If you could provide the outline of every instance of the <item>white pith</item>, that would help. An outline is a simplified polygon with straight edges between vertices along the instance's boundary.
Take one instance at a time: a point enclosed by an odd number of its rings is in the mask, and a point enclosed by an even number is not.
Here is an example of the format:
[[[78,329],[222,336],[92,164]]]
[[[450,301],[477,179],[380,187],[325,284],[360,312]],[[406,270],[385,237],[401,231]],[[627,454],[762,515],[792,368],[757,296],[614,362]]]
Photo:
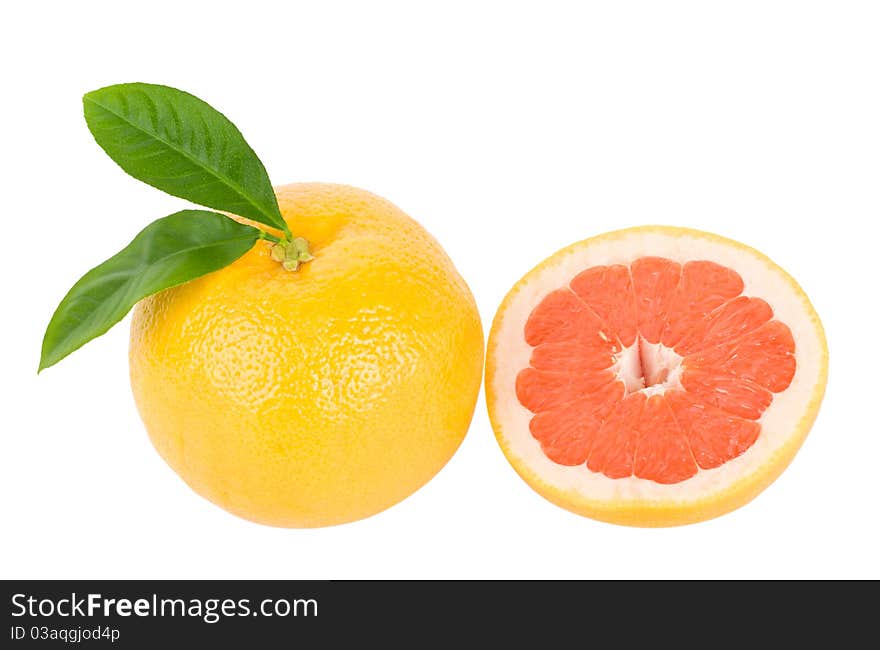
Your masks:
[[[590,241],[557,254],[554,261],[530,273],[511,297],[503,314],[499,315],[490,349],[495,369],[491,387],[496,399],[493,410],[498,438],[514,462],[560,491],[574,491],[595,501],[696,501],[722,491],[759,470],[793,436],[824,372],[824,339],[811,307],[780,268],[751,250],[721,240],[681,231],[670,232],[648,229]],[[524,340],[523,327],[530,313],[550,291],[568,286],[569,281],[580,272],[595,265],[628,264],[642,256],[660,256],[682,263],[697,260],[709,260],[738,271],[745,285],[742,295],[763,298],[773,309],[774,317],[790,327],[795,343],[796,374],[786,390],[777,394],[760,419],[761,433],[755,443],[742,455],[710,471],[700,469],[695,476],[679,483],[663,484],[634,477],[610,479],[583,466],[562,466],[548,459],[528,428],[533,414],[520,404],[516,396],[515,379],[520,370],[529,366],[532,349]],[[677,385],[680,372],[677,355],[665,347],[637,342],[619,354],[614,369],[630,391],[643,389],[637,384],[652,362],[671,370],[665,381],[643,390],[649,395]]]
[[[680,380],[682,370],[681,366],[682,358],[672,349],[657,343],[651,343],[638,336],[633,344],[624,348],[615,355],[615,362],[611,369],[620,381],[624,382],[626,393],[642,392],[648,397],[681,387]]]

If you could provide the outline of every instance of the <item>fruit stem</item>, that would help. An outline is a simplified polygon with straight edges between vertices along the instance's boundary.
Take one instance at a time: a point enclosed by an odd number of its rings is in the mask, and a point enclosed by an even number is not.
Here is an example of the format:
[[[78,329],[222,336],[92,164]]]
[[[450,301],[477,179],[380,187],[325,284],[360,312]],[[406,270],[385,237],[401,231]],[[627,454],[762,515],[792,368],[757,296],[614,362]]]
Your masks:
[[[292,271],[296,271],[301,264],[311,261],[315,257],[311,254],[309,242],[305,239],[301,237],[293,237],[288,228],[285,230],[287,237],[280,238],[260,229],[259,238],[273,243],[271,250],[271,255],[274,260],[280,262],[285,270]]]
[[[274,260],[281,263],[284,269],[290,271],[296,271],[301,264],[311,261],[314,257],[311,253],[309,244],[307,240],[301,237],[295,237],[289,240],[285,240],[277,241],[271,250],[271,255]]]

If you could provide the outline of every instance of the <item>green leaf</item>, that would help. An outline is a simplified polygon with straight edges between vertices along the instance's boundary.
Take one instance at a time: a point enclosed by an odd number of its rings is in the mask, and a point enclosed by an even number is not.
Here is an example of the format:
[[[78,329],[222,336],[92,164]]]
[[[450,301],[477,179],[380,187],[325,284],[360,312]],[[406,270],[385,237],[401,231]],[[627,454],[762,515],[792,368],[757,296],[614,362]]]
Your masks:
[[[85,120],[96,141],[115,162],[131,176],[168,193],[216,209],[226,211],[290,233],[281,215],[267,172],[262,163],[237,129],[225,116],[200,99],[186,92],[166,86],[142,83],[125,83],[106,87],[85,94],[83,100]]]
[[[262,235],[260,230],[234,221],[218,213],[200,210],[184,210],[154,221],[139,233],[129,245],[112,257],[87,273],[71,288],[56,310],[44,335],[39,371],[53,365],[92,339],[103,334],[113,325],[123,318],[135,303],[147,296],[225,267],[247,252]]]

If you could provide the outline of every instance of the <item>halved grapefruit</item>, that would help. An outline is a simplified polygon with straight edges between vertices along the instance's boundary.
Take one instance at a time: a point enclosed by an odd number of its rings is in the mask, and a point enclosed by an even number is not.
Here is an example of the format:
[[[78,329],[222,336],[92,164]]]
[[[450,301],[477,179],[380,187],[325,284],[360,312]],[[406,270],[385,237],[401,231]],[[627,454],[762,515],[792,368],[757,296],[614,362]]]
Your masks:
[[[609,522],[640,526],[664,526],[690,523],[718,516],[749,502],[784,470],[803,442],[817,414],[827,379],[827,347],[821,322],[803,290],[786,272],[756,250],[713,234],[681,228],[653,226],[611,232],[575,244],[556,253],[527,274],[506,296],[494,319],[488,342],[486,393],[491,422],[502,450],[521,477],[546,499],[579,514]]]

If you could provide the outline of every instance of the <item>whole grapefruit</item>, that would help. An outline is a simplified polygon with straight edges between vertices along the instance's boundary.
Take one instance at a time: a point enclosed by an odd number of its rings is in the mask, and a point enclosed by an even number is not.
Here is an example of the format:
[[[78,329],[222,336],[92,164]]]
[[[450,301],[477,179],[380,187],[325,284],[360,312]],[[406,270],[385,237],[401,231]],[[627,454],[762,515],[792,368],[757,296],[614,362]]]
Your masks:
[[[234,514],[259,523],[287,527],[319,527],[353,521],[377,513],[407,497],[434,476],[455,452],[468,429],[480,385],[483,357],[483,334],[473,295],[439,244],[423,227],[387,201],[357,188],[328,184],[296,184],[275,188],[281,212],[294,234],[309,241],[313,259],[292,272],[272,257],[272,243],[263,240],[231,266],[142,300],[133,314],[130,343],[130,379],[136,403],[154,447],[194,491]]]

